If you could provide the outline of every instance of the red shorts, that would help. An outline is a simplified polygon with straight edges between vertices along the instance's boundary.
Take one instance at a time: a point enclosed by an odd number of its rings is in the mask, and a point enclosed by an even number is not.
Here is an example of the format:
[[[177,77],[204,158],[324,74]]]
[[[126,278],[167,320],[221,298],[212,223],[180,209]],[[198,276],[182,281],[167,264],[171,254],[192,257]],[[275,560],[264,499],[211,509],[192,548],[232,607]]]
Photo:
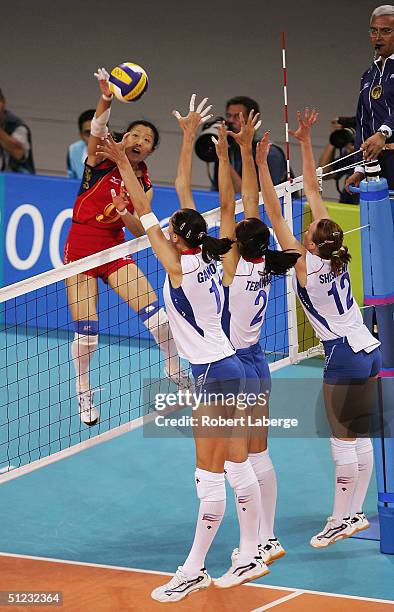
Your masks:
[[[72,225],[66,240],[64,251],[64,263],[67,264],[114,246],[125,242],[124,230],[115,231],[104,228],[99,229],[83,224],[72,223]],[[135,262],[131,255],[128,255],[111,262],[83,272],[85,274],[96,278],[99,277],[106,283],[109,275],[126,265],[135,264]]]

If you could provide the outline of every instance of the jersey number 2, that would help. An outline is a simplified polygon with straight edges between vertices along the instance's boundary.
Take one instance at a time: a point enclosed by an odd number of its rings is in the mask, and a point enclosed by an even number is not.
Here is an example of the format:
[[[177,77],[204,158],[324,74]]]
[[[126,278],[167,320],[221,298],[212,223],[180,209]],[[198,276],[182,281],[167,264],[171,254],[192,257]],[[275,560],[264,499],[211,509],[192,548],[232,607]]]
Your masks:
[[[266,306],[267,302],[267,296],[266,292],[262,289],[261,289],[258,294],[255,301],[255,305],[259,304],[261,299],[263,299],[263,304],[251,321],[250,326],[256,325],[256,324],[261,322],[263,317],[263,315],[262,314]]]

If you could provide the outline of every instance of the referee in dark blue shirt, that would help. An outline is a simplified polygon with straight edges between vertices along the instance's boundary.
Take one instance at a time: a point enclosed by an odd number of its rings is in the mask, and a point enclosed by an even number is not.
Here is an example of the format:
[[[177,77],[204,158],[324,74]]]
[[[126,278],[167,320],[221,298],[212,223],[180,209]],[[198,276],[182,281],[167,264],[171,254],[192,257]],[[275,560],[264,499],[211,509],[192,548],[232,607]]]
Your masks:
[[[387,179],[389,188],[394,190],[394,5],[383,5],[375,9],[371,16],[369,34],[377,58],[362,76],[357,112],[357,127],[355,141],[355,150],[362,149],[365,162],[378,158],[382,169],[381,175]],[[355,167],[355,172],[346,181],[346,186],[353,184],[357,186],[364,177],[364,166],[360,165]]]

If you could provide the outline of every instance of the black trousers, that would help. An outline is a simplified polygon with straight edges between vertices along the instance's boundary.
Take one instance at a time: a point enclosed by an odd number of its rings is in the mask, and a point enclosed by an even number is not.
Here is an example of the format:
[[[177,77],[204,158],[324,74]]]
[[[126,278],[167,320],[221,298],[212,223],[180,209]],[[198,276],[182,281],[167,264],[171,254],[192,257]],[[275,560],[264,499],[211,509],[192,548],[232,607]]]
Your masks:
[[[386,150],[381,153],[378,158],[382,170],[381,172],[381,176],[386,178],[388,185],[389,190],[394,190],[394,150]]]

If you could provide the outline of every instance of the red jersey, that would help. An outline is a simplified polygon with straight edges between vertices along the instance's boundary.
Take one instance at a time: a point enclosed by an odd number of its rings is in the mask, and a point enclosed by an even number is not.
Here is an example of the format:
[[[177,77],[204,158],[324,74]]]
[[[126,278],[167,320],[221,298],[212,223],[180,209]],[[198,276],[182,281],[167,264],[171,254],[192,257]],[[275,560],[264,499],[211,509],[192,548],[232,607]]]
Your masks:
[[[105,159],[96,166],[85,165],[84,173],[78,195],[74,204],[72,222],[85,225],[99,229],[111,230],[117,232],[123,228],[124,224],[122,218],[116,211],[115,207],[112,202],[111,189],[119,193],[122,179],[117,167],[112,161]],[[151,188],[151,182],[147,171],[147,167],[144,162],[140,162],[139,167],[143,175],[138,178],[145,192]],[[126,209],[133,214],[134,208],[131,199]]]

